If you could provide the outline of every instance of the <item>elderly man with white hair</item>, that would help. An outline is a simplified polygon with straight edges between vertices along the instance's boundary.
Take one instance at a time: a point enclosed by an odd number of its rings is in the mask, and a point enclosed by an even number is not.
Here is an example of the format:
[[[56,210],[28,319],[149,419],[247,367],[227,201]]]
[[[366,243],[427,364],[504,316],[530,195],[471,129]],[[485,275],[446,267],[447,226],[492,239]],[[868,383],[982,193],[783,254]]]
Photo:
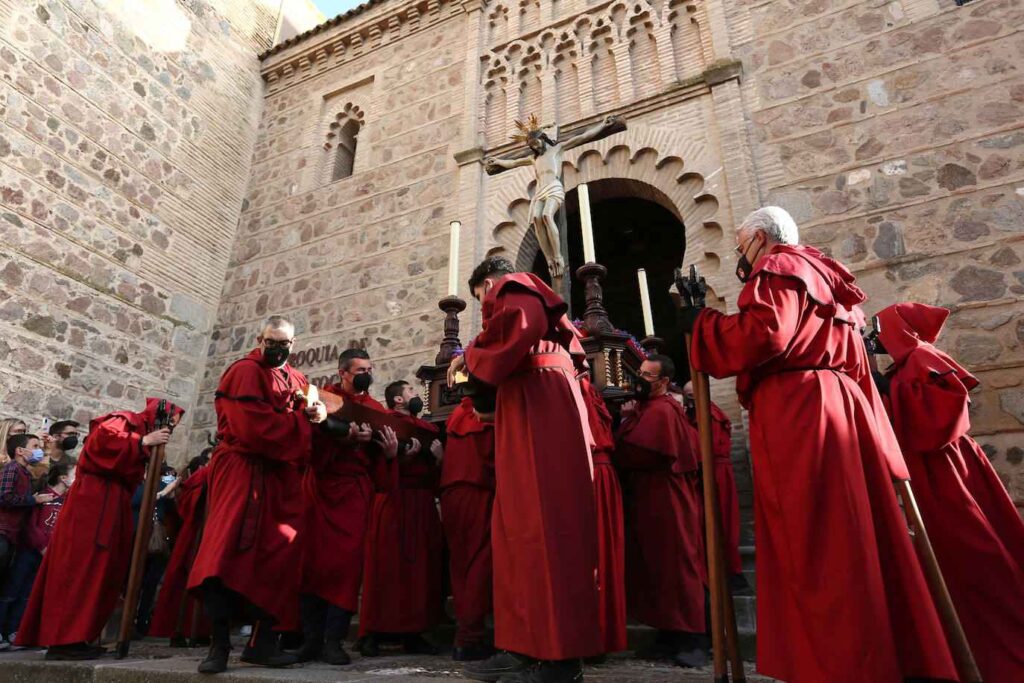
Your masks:
[[[764,207],[747,216],[737,232],[737,277],[744,283],[734,315],[695,306],[680,309],[681,326],[692,333],[691,367],[717,378],[736,376],[739,398],[750,414],[750,439],[754,470],[758,613],[758,671],[791,683],[849,682],[896,683],[907,680],[957,680],[955,668],[895,496],[891,478],[908,478],[906,466],[871,379],[860,331],[864,318],[859,306],[867,299],[851,273],[841,264],[813,248],[799,245],[798,228],[790,215],[779,207]],[[688,282],[676,283],[682,292]]]

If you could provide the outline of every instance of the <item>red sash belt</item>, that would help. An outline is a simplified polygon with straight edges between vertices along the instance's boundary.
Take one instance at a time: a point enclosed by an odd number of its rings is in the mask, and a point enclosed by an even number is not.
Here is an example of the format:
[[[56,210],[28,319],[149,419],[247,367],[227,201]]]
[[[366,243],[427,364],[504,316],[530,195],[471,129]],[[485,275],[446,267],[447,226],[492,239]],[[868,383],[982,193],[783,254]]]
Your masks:
[[[513,375],[523,374],[537,370],[552,369],[559,369],[563,370],[575,376],[575,368],[571,358],[566,352],[545,352],[528,355],[519,365]]]

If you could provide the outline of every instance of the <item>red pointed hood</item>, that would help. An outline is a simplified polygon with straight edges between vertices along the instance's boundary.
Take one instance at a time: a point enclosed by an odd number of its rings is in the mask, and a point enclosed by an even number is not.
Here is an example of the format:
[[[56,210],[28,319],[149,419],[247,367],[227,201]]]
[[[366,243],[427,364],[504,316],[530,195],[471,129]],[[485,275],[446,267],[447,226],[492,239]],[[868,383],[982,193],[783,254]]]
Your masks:
[[[889,374],[893,374],[900,367],[942,374],[953,372],[969,391],[978,386],[979,381],[951,357],[933,345],[950,313],[947,309],[918,303],[909,302],[890,305],[879,312],[879,339],[895,363]],[[914,360],[908,362],[912,355]]]
[[[893,304],[878,312],[879,326],[879,338],[889,355],[897,362],[903,361],[909,353],[923,343],[932,344],[936,341],[949,314],[947,309],[914,302]]]
[[[776,245],[769,254],[758,261],[752,275],[765,271],[783,277],[799,280],[811,298],[819,304],[832,308],[836,317],[861,327],[864,323],[863,315],[857,307],[866,300],[866,294],[857,286],[855,276],[841,263],[812,247],[800,245]]]

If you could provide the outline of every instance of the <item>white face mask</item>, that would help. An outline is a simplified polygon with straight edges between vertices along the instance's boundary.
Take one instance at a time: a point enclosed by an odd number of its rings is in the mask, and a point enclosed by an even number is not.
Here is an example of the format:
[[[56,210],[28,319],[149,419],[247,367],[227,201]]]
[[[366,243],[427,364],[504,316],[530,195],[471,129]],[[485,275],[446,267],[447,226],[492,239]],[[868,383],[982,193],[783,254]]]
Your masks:
[[[71,474],[64,479],[64,483],[67,489],[70,489],[73,484],[75,480],[75,475]]]
[[[169,475],[169,474],[161,477],[162,484],[163,483],[167,485],[171,484],[175,480],[175,476],[173,475]]]

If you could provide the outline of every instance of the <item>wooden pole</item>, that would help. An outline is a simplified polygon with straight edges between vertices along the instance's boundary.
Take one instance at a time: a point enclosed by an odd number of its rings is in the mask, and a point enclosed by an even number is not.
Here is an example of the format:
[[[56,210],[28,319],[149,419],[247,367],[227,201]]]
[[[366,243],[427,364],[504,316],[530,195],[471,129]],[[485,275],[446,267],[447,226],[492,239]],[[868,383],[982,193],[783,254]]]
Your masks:
[[[913,493],[910,480],[896,480],[896,488],[903,502],[903,507],[913,535],[914,544],[955,660],[961,683],[982,683],[982,678],[942,574]]]
[[[160,473],[164,458],[165,445],[155,446],[148,462],[132,553],[128,582],[126,590],[116,652],[116,658],[121,659],[127,656],[129,650],[133,626],[136,616],[144,571],[149,538],[152,531],[152,524],[157,488],[160,481]]]
[[[726,583],[721,519],[714,474],[715,468],[713,449],[709,382],[706,373],[691,371],[692,378],[700,446],[703,478],[709,585],[711,603],[710,607],[713,662],[713,674],[715,683],[729,683],[727,657],[732,666],[733,680],[741,683],[745,681],[745,673],[739,656],[737,632],[733,602]],[[691,337],[687,334],[687,348],[691,346]]]

